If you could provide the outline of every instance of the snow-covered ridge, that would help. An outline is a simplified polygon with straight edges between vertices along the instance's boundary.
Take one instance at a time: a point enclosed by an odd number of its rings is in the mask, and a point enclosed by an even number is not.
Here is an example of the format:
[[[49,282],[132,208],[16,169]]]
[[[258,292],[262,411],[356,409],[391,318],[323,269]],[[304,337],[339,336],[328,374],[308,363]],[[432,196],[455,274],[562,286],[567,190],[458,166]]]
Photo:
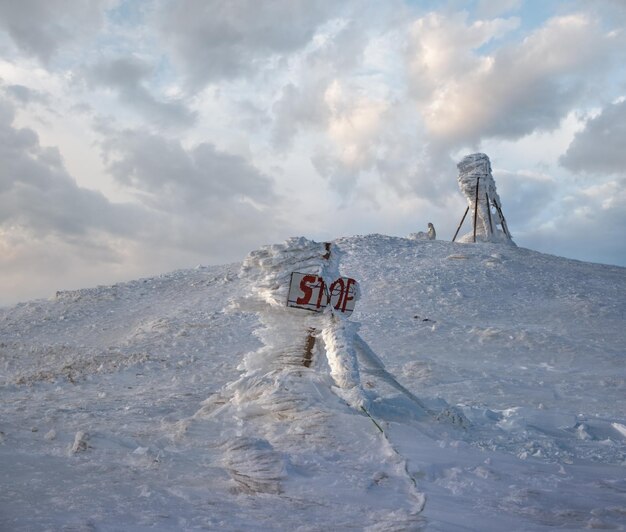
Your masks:
[[[0,459],[3,474],[0,489],[0,529],[190,530],[195,528],[275,530],[362,529],[488,530],[604,527],[623,528],[626,455],[626,373],[625,357],[626,268],[578,262],[493,243],[468,245],[371,235],[339,239],[334,243],[342,252],[335,272],[358,279],[362,295],[348,323],[359,323],[358,382],[367,397],[370,417],[345,403],[324,352],[332,338],[316,340],[309,367],[302,362],[307,335],[294,341],[299,350],[278,349],[295,321],[281,319],[284,282],[257,268],[265,252],[254,254],[242,265],[199,268],[113,286],[69,293],[0,310]],[[297,334],[312,326],[313,313],[303,311]],[[279,258],[280,244],[265,259]],[[457,412],[466,422],[449,423]]]

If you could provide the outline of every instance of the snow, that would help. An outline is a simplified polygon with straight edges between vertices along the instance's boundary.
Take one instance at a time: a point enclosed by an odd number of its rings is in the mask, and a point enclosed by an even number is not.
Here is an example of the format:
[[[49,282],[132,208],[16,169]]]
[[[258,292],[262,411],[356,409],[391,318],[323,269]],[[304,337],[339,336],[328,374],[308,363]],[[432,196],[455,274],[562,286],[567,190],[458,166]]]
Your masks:
[[[323,259],[324,246],[301,238],[253,252],[242,264],[197,268],[112,286],[58,293],[54,299],[27,302],[0,312],[0,530],[421,530],[444,531],[626,529],[626,269],[574,261],[496,243],[465,244],[370,235],[336,240],[329,261]],[[350,319],[285,307],[290,271],[320,274],[329,279],[342,275],[358,279],[361,296]],[[315,338],[308,366],[304,364],[309,335]]]
[[[433,224],[430,221],[428,224],[428,230],[425,232],[420,231],[416,233],[410,233],[408,238],[414,240],[436,240],[436,231]]]

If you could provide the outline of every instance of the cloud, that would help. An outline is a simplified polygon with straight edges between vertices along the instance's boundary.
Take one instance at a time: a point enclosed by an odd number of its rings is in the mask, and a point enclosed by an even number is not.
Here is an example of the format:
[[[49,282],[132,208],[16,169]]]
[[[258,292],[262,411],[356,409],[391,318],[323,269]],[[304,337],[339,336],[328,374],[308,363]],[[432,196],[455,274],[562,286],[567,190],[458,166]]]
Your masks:
[[[4,90],[5,94],[17,102],[23,105],[28,105],[32,103],[47,104],[49,103],[49,97],[44,93],[19,84],[7,85]]]
[[[362,66],[364,53],[370,41],[363,21],[346,20],[339,21],[318,35],[319,39],[315,46],[297,60],[293,60],[297,81],[292,80],[282,87],[278,97],[272,106],[271,113],[273,119],[272,138],[274,148],[281,153],[290,149],[298,133],[303,130],[327,130],[337,114],[337,98],[334,99],[335,110],[330,108],[329,94],[333,91],[342,91],[343,80],[350,77],[354,70]]]
[[[86,74],[87,81],[94,87],[102,87],[114,90],[117,94],[120,101],[138,113],[146,120],[154,124],[164,127],[183,127],[193,125],[196,119],[196,113],[189,110],[183,102],[178,100],[162,101],[157,100],[146,86],[148,81],[153,74],[153,69],[146,61],[130,56],[108,60],[104,60],[91,67]]]
[[[284,85],[279,98],[272,106],[272,111],[274,119],[272,130],[272,145],[278,152],[285,152],[291,148],[298,133],[302,128],[317,128],[323,126],[329,119],[329,111],[323,97],[326,80],[312,79],[310,83],[306,84],[301,88],[291,83]]]
[[[326,239],[346,232],[423,230],[429,220],[451,238],[465,206],[456,182],[456,161],[470,151],[487,151],[492,157],[505,214],[518,244],[578,257],[577,239],[604,260],[626,254],[618,244],[624,206],[624,102],[618,99],[623,72],[625,7],[621,0],[573,1],[537,8],[520,0],[429,2],[332,2],[328,0],[208,1],[28,0],[0,3],[1,90],[0,105],[0,295],[12,284],[33,287],[23,271],[42,280],[39,286],[77,283],[93,284],[207,262],[239,260],[249,250],[304,229]],[[600,105],[605,109],[582,124],[579,117]],[[570,173],[589,174],[585,181]]]
[[[390,13],[385,8],[372,11],[365,17],[329,25],[316,36],[316,44],[297,60],[292,61],[294,78],[283,87],[272,107],[273,129],[273,145],[281,154],[291,149],[296,138],[302,138],[298,150],[309,150],[301,154],[310,159],[318,174],[325,178],[346,207],[355,198],[366,198],[370,201],[381,194],[373,192],[372,187],[387,187],[399,194],[417,194],[442,203],[440,193],[454,186],[438,178],[455,169],[447,154],[430,143],[417,108],[405,98],[402,64],[399,60],[405,41],[406,20],[396,12]]]
[[[510,227],[524,231],[538,224],[546,213],[547,208],[558,199],[559,183],[555,178],[548,174],[524,170],[516,172],[495,169],[493,173],[497,185],[498,193],[502,202],[503,213]]]
[[[281,57],[303,48],[312,38],[317,28],[331,17],[336,10],[336,3],[329,0],[271,0],[260,2],[253,0],[243,0],[235,2],[225,2],[218,0],[196,0],[185,2],[165,2],[158,21],[163,39],[170,47],[173,60],[192,85],[198,86],[224,79],[232,79],[249,74],[275,57]]]
[[[560,162],[563,166],[576,173],[586,172],[593,174],[615,174],[626,175],[626,118],[626,100],[606,106],[599,115],[588,120],[583,130],[577,133],[564,155],[560,158]]]
[[[520,9],[523,4],[523,0],[479,0],[476,9],[478,17],[489,18],[496,17],[503,14]]]
[[[283,226],[273,206],[280,200],[274,191],[273,181],[241,157],[226,153],[205,142],[187,150],[177,141],[146,132],[99,128],[108,169],[121,185],[135,193],[136,202],[123,204],[113,203],[99,192],[79,187],[66,169],[58,148],[42,146],[34,129],[15,127],[15,107],[5,99],[0,99],[0,158],[5,162],[0,167],[0,280],[0,305],[20,298],[40,296],[47,285],[50,293],[59,288],[72,288],[133,277],[208,261],[222,263],[241,259],[249,250],[276,239]]]
[[[103,145],[109,160],[109,170],[122,183],[156,196],[158,201],[167,202],[178,200],[194,204],[198,202],[231,200],[235,198],[246,198],[261,203],[265,203],[274,198],[271,179],[259,172],[243,158],[218,151],[213,144],[202,143],[187,151],[178,141],[144,131],[126,130],[115,133],[105,140]]]
[[[500,18],[470,21],[468,12],[431,13],[414,21],[398,25],[391,34],[389,26],[377,33],[347,24],[348,30],[328,34],[324,45],[306,55],[307,70],[283,88],[272,109],[274,124],[274,145],[284,151],[290,148],[295,137],[305,131],[323,135],[313,150],[312,160],[315,168],[344,199],[358,194],[361,180],[372,186],[372,177],[363,178],[368,173],[377,175],[379,186],[390,186],[400,194],[410,193],[442,203],[442,195],[452,192],[455,169],[450,154],[461,148],[477,150],[485,139],[519,139],[535,132],[551,131],[560,127],[564,118],[605,78],[618,45],[616,34],[606,31],[596,18],[581,12],[554,17],[519,41],[499,45],[498,40],[520,30],[519,18]],[[385,55],[384,46],[393,43],[395,55],[401,50],[403,30],[406,38],[408,86],[409,97],[416,105],[412,111],[397,84],[382,92],[376,82],[376,75],[382,72],[380,64],[375,65],[362,50],[368,50],[370,55]],[[341,37],[346,42],[359,41],[357,60],[343,68],[334,68],[334,56],[340,56],[340,48],[332,44]],[[507,3],[482,2],[483,16],[519,9],[521,2],[512,1]],[[545,192],[553,192],[552,184],[527,176],[524,186],[546,186]]]
[[[336,79],[325,88],[320,104],[324,109],[326,141],[319,145],[312,161],[319,174],[328,179],[333,187],[345,198],[355,192],[355,186],[361,173],[374,169],[384,142],[382,137],[387,129],[388,114],[390,110],[389,103],[384,99],[371,98],[357,87],[350,87]]]
[[[626,178],[620,177],[600,184],[596,184],[576,190],[561,200],[550,219],[534,228],[527,228],[522,242],[532,242],[532,248],[552,254],[574,257],[582,260],[612,264],[623,264],[626,253],[626,242],[623,229],[626,225]]]
[[[365,87],[345,81],[340,77],[324,76],[318,79],[313,77],[301,88],[291,85],[285,86],[280,98],[274,105],[274,143],[281,152],[289,149],[299,132],[308,131],[308,141],[313,143],[311,161],[318,174],[323,177],[344,201],[357,196],[375,197],[366,187],[387,187],[399,194],[416,194],[440,203],[442,191],[454,189],[454,180],[449,179],[455,168],[447,153],[430,144],[422,126],[422,118],[412,104],[386,95],[373,94]]]
[[[20,0],[0,2],[0,29],[5,31],[22,53],[28,56],[35,57],[45,64],[49,63],[53,56],[63,47],[81,38],[92,36],[101,26],[104,21],[104,10],[110,4],[110,0]]]
[[[178,141],[144,131],[134,130],[117,131],[105,129],[102,147],[109,171],[122,184],[131,188],[144,205],[150,208],[159,221],[158,230],[150,237],[167,246],[184,248],[195,251],[203,251],[219,245],[220,249],[215,255],[232,257],[234,252],[244,254],[252,243],[258,245],[258,240],[278,229],[277,216],[272,206],[278,201],[271,178],[263,174],[242,157],[219,151],[210,143],[201,143],[190,149],[184,148]]]
[[[407,195],[428,200],[439,206],[445,203],[449,194],[455,191],[455,164],[447,152],[432,144],[423,128],[421,117],[415,107],[406,102],[389,99],[376,99],[333,85],[326,93],[327,103],[331,112],[327,127],[325,143],[320,143],[312,159],[313,163],[319,174],[326,178],[344,200],[354,197],[373,197],[381,195],[377,190],[383,189],[400,197]]]
[[[613,27],[619,30],[620,26],[623,27],[624,22],[626,22],[626,4],[621,0],[595,0],[593,3],[586,0],[574,0],[574,8],[583,11],[589,12],[604,19],[608,25]]]
[[[374,153],[370,148],[376,144],[377,136],[381,128],[381,124],[388,109],[387,101],[374,99],[364,95],[360,96],[351,91],[346,91],[341,83],[335,81],[325,91],[324,98],[330,113],[330,117],[328,125],[328,135],[332,143],[338,147],[338,158],[346,168],[356,170],[369,167],[373,163]]]
[[[138,227],[136,212],[129,206],[111,204],[101,193],[78,187],[65,168],[59,152],[55,147],[41,147],[37,134],[30,128],[17,128],[13,126],[15,114],[14,107],[5,100],[0,100],[0,159],[4,162],[0,167],[0,224],[4,226],[16,225],[26,228],[36,235],[45,235],[51,233],[69,235],[73,237],[85,237],[92,231],[103,231],[119,235],[127,235]]]
[[[132,241],[142,241],[149,227],[144,209],[136,205],[112,203],[99,192],[79,187],[67,171],[58,148],[42,146],[35,131],[14,126],[15,109],[11,103],[0,97],[0,177],[0,306],[21,299],[51,294],[58,288],[83,286],[117,278],[134,268],[122,247]]]
[[[432,12],[410,23],[408,30],[407,57],[407,72],[409,76],[411,94],[419,103],[429,105],[439,92],[443,98],[454,88],[461,89],[471,73],[488,67],[489,58],[480,56],[475,50],[515,29],[519,24],[518,18],[507,19],[479,20],[469,25],[467,12],[447,13]]]
[[[483,138],[498,138],[515,139],[536,131],[554,129],[593,84],[590,80],[599,83],[616,43],[613,36],[604,33],[598,22],[581,13],[552,18],[545,25],[528,35],[521,43],[502,46],[490,55],[477,52],[482,45],[516,27],[518,21],[498,19],[467,24],[463,13],[446,19],[434,13],[414,23],[410,66],[412,94],[422,110],[427,128],[436,140],[451,146],[466,144],[475,145]]]

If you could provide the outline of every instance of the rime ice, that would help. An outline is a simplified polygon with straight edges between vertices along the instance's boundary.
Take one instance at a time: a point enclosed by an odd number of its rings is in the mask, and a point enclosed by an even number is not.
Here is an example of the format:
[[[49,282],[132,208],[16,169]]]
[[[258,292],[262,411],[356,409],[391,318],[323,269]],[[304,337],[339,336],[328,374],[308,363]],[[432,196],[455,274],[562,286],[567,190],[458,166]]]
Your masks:
[[[342,317],[329,312],[315,314],[299,309],[293,309],[286,306],[288,288],[292,272],[308,273],[320,276],[327,286],[331,286],[334,280],[340,277],[339,266],[341,251],[337,246],[328,247],[324,244],[301,238],[290,238],[283,244],[267,246],[250,254],[244,262],[241,275],[249,279],[251,288],[249,297],[240,303],[244,307],[249,306],[258,312],[259,318],[264,327],[258,334],[265,347],[246,356],[245,369],[249,371],[255,369],[261,370],[278,369],[291,365],[302,366],[306,355],[307,338],[323,340],[325,357],[338,392],[346,401],[354,406],[363,406],[366,401],[360,382],[357,359],[352,340],[358,328],[357,323],[345,323]],[[353,297],[359,298],[358,288]]]
[[[467,199],[468,203],[468,208],[466,212],[471,218],[473,230],[460,238],[458,242],[472,242],[476,241],[508,243],[514,245],[503,214],[501,203],[492,174],[490,161],[488,156],[482,153],[476,153],[464,157],[457,165],[459,172],[458,181],[460,189]]]

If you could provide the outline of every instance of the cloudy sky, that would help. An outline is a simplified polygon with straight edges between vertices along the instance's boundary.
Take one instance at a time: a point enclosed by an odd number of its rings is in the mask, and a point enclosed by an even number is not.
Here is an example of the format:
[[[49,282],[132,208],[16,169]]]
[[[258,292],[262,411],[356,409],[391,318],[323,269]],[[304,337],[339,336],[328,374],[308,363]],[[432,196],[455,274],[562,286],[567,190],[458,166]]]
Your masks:
[[[404,236],[433,222],[441,239],[450,240],[467,205],[457,186],[457,163],[465,154],[482,151],[490,156],[505,215],[517,245],[581,260],[626,265],[626,3],[622,0],[183,0],[0,0],[0,305],[54,295],[56,290],[93,286],[207,264],[239,261],[258,246],[301,235],[319,240],[372,232]]]

